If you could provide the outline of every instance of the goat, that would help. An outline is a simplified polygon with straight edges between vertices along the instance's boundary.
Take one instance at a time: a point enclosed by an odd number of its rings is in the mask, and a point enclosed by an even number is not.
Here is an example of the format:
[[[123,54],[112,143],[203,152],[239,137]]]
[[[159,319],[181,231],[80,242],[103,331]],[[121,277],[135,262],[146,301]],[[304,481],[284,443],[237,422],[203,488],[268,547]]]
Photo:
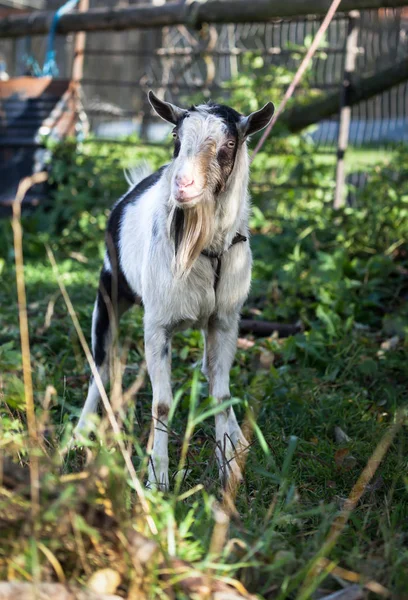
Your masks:
[[[145,354],[153,392],[152,416],[155,424],[152,450],[149,464],[148,485],[168,489],[168,416],[172,401],[171,374],[171,337],[176,330],[190,327],[201,328],[204,338],[204,352],[202,369],[209,382],[209,394],[221,403],[230,397],[229,376],[236,349],[240,311],[250,289],[252,257],[248,239],[249,200],[248,193],[249,164],[247,146],[248,136],[266,127],[275,111],[272,102],[246,117],[227,106],[211,103],[191,107],[187,110],[161,100],[149,91],[149,100],[156,114],[173,125],[174,151],[172,162],[140,181],[134,181],[127,193],[114,205],[107,226],[107,249],[100,278],[100,285],[93,313],[92,328],[92,347],[94,359],[104,385],[109,379],[109,359],[113,334],[110,307],[117,306],[117,319],[133,304],[143,302]],[[232,407],[215,415],[217,449],[216,453],[221,480],[225,483],[231,475],[238,480],[242,477],[236,457],[237,450],[242,450],[248,445],[237,421],[234,411]],[[79,439],[89,415],[96,412],[100,395],[95,381],[91,379],[85,404],[74,432],[74,439]]]

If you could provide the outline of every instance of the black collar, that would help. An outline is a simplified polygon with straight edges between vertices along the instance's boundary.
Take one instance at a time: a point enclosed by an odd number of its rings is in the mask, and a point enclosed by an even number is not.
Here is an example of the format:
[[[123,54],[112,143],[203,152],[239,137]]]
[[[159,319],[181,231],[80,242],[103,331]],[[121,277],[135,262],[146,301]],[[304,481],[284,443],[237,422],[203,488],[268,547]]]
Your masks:
[[[216,253],[206,250],[204,250],[200,253],[204,256],[211,259],[216,259],[220,260],[224,253],[228,251],[231,247],[240,242],[244,242],[247,241],[247,237],[237,232],[234,237],[230,245],[227,249],[220,253]]]
[[[207,250],[203,250],[200,254],[210,259],[215,259],[216,261],[214,272],[215,277],[214,278],[214,291],[216,292],[220,276],[221,270],[221,261],[222,257],[231,247],[240,242],[247,242],[247,237],[237,232],[228,248],[222,252],[218,254]]]

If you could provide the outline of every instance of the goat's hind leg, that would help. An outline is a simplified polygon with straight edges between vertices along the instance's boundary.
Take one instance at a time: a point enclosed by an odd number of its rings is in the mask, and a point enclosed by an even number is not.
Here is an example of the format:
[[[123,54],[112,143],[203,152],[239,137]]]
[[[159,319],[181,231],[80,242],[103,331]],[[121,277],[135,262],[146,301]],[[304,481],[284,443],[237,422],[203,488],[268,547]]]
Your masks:
[[[105,386],[109,379],[109,355],[111,339],[110,327],[107,308],[100,291],[98,294],[94,307],[92,319],[92,351],[95,364],[103,384]],[[97,412],[100,396],[99,388],[95,378],[91,376],[85,403],[81,412],[79,420],[74,431],[74,438],[79,439],[89,424],[89,417]]]
[[[92,351],[95,364],[104,387],[109,380],[110,357],[113,337],[119,318],[132,304],[130,299],[121,294],[119,287],[117,297],[116,310],[112,301],[112,276],[110,272],[102,271],[99,290],[94,307],[92,319]],[[100,393],[98,385],[94,377],[91,377],[86,400],[77,425],[74,431],[74,442],[78,441],[84,433],[89,423],[89,417],[97,412],[100,397]]]

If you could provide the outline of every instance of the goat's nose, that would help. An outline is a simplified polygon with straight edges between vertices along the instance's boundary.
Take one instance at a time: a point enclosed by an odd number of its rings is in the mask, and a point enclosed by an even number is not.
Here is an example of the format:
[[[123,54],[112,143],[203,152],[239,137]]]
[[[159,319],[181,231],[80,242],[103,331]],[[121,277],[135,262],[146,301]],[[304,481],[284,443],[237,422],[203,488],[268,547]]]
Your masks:
[[[193,185],[194,184],[194,180],[191,176],[187,175],[183,175],[181,176],[177,176],[176,179],[176,183],[179,189],[180,188],[186,188]]]

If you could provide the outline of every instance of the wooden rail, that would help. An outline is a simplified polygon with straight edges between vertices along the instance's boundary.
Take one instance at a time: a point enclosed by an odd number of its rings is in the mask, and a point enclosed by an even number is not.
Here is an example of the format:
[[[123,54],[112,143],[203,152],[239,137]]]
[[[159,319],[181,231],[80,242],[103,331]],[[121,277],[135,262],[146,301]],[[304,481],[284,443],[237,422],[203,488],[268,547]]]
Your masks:
[[[65,34],[71,32],[88,31],[127,30],[131,29],[160,28],[173,25],[184,25],[197,28],[203,23],[235,23],[266,22],[281,18],[292,18],[310,15],[325,15],[330,5],[330,0],[253,0],[249,2],[245,0],[209,0],[205,2],[186,3],[172,2],[159,6],[149,5],[139,5],[113,9],[99,8],[80,13],[76,12],[63,15],[58,23],[58,33]],[[0,38],[13,38],[22,36],[44,34],[48,32],[54,13],[50,11],[42,11],[27,15],[13,15],[0,20]],[[342,12],[367,9],[394,8],[407,6],[408,0],[343,0],[340,6]]]
[[[408,80],[408,60],[405,59],[392,65],[386,69],[379,71],[373,75],[353,78],[348,93],[348,102],[349,106],[353,106]],[[289,130],[296,133],[313,124],[338,113],[340,106],[340,97],[338,92],[334,92],[323,97],[305,104],[298,105],[284,112],[279,122],[285,123]]]

